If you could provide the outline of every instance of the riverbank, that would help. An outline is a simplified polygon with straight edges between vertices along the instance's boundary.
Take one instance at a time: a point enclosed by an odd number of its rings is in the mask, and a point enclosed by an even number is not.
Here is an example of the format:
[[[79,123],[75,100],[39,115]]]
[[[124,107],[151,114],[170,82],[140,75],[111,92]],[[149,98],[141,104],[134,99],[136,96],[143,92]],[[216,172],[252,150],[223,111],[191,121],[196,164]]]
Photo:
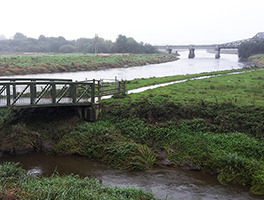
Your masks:
[[[113,68],[123,68],[135,66],[141,66],[151,64],[156,64],[174,61],[178,59],[176,55],[168,54],[9,54],[5,55],[0,55],[0,76],[20,75],[50,73],[67,72],[88,71],[92,71]]]
[[[256,54],[258,55],[250,56],[248,59],[249,61],[256,64],[256,66],[264,66],[264,54]]]
[[[263,158],[264,144],[262,139],[264,130],[263,123],[263,103],[262,82],[264,75],[264,70],[252,71],[241,74],[226,75],[219,77],[214,77],[204,80],[194,80],[146,91],[144,93],[127,95],[124,99],[110,99],[104,102],[105,112],[101,119],[95,123],[85,123],[72,111],[55,109],[49,111],[41,109],[34,112],[26,111],[14,112],[12,117],[3,117],[5,113],[1,110],[4,122],[1,128],[0,136],[3,138],[0,149],[9,149],[11,153],[26,147],[36,151],[47,150],[58,155],[80,155],[103,162],[116,168],[131,170],[144,170],[159,164],[197,170],[218,174],[218,179],[222,184],[236,183],[247,186],[251,192],[258,194],[264,194],[264,186],[263,173],[264,169]]]

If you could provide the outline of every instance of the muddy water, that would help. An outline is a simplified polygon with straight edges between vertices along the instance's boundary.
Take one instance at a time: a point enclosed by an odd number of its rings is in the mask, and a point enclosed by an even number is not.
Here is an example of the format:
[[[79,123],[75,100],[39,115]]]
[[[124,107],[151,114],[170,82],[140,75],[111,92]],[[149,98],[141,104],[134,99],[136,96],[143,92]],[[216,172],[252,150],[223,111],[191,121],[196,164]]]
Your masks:
[[[124,187],[134,187],[143,189],[148,191],[152,191],[157,198],[183,200],[192,200],[196,199],[207,200],[214,200],[218,199],[225,200],[257,200],[264,199],[264,197],[252,195],[246,191],[249,189],[238,186],[222,186],[217,180],[216,176],[207,174],[201,172],[178,169],[166,167],[159,167],[143,172],[130,172],[111,168],[101,163],[90,160],[84,157],[75,156],[67,157],[59,157],[38,153],[35,154],[18,156],[5,156],[0,158],[0,162],[7,161],[21,162],[24,168],[31,174],[35,175],[39,174],[46,175],[51,175],[56,170],[61,174],[72,174],[70,173],[78,174],[83,177],[94,177],[99,180],[102,184],[106,185]]]

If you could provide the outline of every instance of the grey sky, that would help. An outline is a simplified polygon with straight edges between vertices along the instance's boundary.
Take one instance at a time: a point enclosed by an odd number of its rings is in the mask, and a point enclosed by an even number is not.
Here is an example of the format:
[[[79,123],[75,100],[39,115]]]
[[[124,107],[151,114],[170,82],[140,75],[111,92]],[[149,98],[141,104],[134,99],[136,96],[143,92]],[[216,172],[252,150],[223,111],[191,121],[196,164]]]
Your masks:
[[[53,37],[62,36],[69,40],[83,37],[92,38],[97,34],[105,39],[115,40],[119,34],[134,38],[138,42],[142,41],[153,45],[180,44],[207,44],[220,43],[249,38],[260,32],[264,32],[264,16],[263,12],[264,4],[264,0],[161,0],[92,0],[76,0],[74,1],[66,0],[2,0],[0,2],[1,9],[0,16],[0,34],[4,35],[8,38],[18,32],[22,33],[29,37],[37,38],[42,34],[48,37],[55,36]]]

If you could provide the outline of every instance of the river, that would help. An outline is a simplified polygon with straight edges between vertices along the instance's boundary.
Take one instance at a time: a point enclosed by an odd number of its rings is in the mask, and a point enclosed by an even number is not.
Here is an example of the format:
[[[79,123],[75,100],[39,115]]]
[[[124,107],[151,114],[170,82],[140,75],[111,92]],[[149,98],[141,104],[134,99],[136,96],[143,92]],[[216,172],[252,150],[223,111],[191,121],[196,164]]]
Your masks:
[[[95,79],[114,79],[116,76],[120,79],[127,80],[131,80],[137,78],[161,77],[168,76],[187,74],[192,74],[206,72],[236,69],[242,68],[245,64],[238,62],[238,56],[233,54],[221,54],[221,59],[215,59],[214,54],[206,53],[206,51],[199,50],[195,52],[197,56],[193,59],[188,59],[188,52],[186,51],[180,52],[180,59],[176,61],[160,64],[154,64],[137,67],[122,68],[106,69],[106,70],[74,72],[59,73],[49,74],[25,75],[10,76],[6,76],[6,78],[13,77],[20,78],[18,77],[43,78],[62,78],[71,79],[79,81],[83,81],[87,78],[88,80]]]
[[[6,156],[0,157],[0,161],[10,161],[21,162],[24,168],[31,174],[51,175],[56,170],[61,174],[69,174],[71,173],[78,174],[83,177],[85,176],[97,178],[102,184],[107,185],[123,187],[134,187],[141,188],[148,191],[152,191],[157,198],[183,200],[210,200],[214,199],[229,200],[257,200],[264,199],[264,197],[250,194],[247,188],[235,185],[224,186],[219,183],[216,176],[203,173],[203,172],[192,171],[166,167],[159,167],[143,172],[132,172],[114,169],[98,162],[92,161],[84,157],[75,156],[67,157],[59,157],[38,153],[34,153],[30,155],[12,156]],[[161,64],[127,68],[105,70],[90,72],[79,72],[71,73],[49,74],[18,76],[11,76],[15,77],[54,78],[69,78],[80,81],[86,79],[108,79],[116,76],[120,79],[130,80],[136,78],[160,77],[181,74],[187,74],[243,68],[244,64],[238,62],[237,55],[226,54],[222,54],[220,59],[214,59],[214,54],[209,54],[204,51],[196,51],[196,59],[187,59],[188,52],[180,52],[182,58],[178,61]]]

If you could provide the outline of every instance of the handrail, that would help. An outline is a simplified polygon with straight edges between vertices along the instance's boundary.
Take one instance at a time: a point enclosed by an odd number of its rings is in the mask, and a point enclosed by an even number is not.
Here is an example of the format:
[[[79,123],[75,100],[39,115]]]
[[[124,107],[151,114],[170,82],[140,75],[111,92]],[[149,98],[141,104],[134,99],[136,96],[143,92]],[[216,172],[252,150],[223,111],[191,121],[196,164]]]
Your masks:
[[[72,82],[72,79],[58,79],[42,78],[0,78],[0,81],[11,81],[9,82],[14,81],[12,82],[17,81],[57,81],[64,82],[62,81],[68,82]]]
[[[74,82],[69,79],[27,79],[23,78],[19,79],[15,78],[8,79],[0,79],[0,107],[8,107],[21,106],[25,107],[44,106],[55,106],[72,105],[76,106],[81,105],[90,105],[96,102],[94,97],[98,97],[97,102],[100,102],[103,96],[110,95],[125,93],[125,82],[116,80],[111,83],[93,79],[92,81],[88,80],[79,82]]]

